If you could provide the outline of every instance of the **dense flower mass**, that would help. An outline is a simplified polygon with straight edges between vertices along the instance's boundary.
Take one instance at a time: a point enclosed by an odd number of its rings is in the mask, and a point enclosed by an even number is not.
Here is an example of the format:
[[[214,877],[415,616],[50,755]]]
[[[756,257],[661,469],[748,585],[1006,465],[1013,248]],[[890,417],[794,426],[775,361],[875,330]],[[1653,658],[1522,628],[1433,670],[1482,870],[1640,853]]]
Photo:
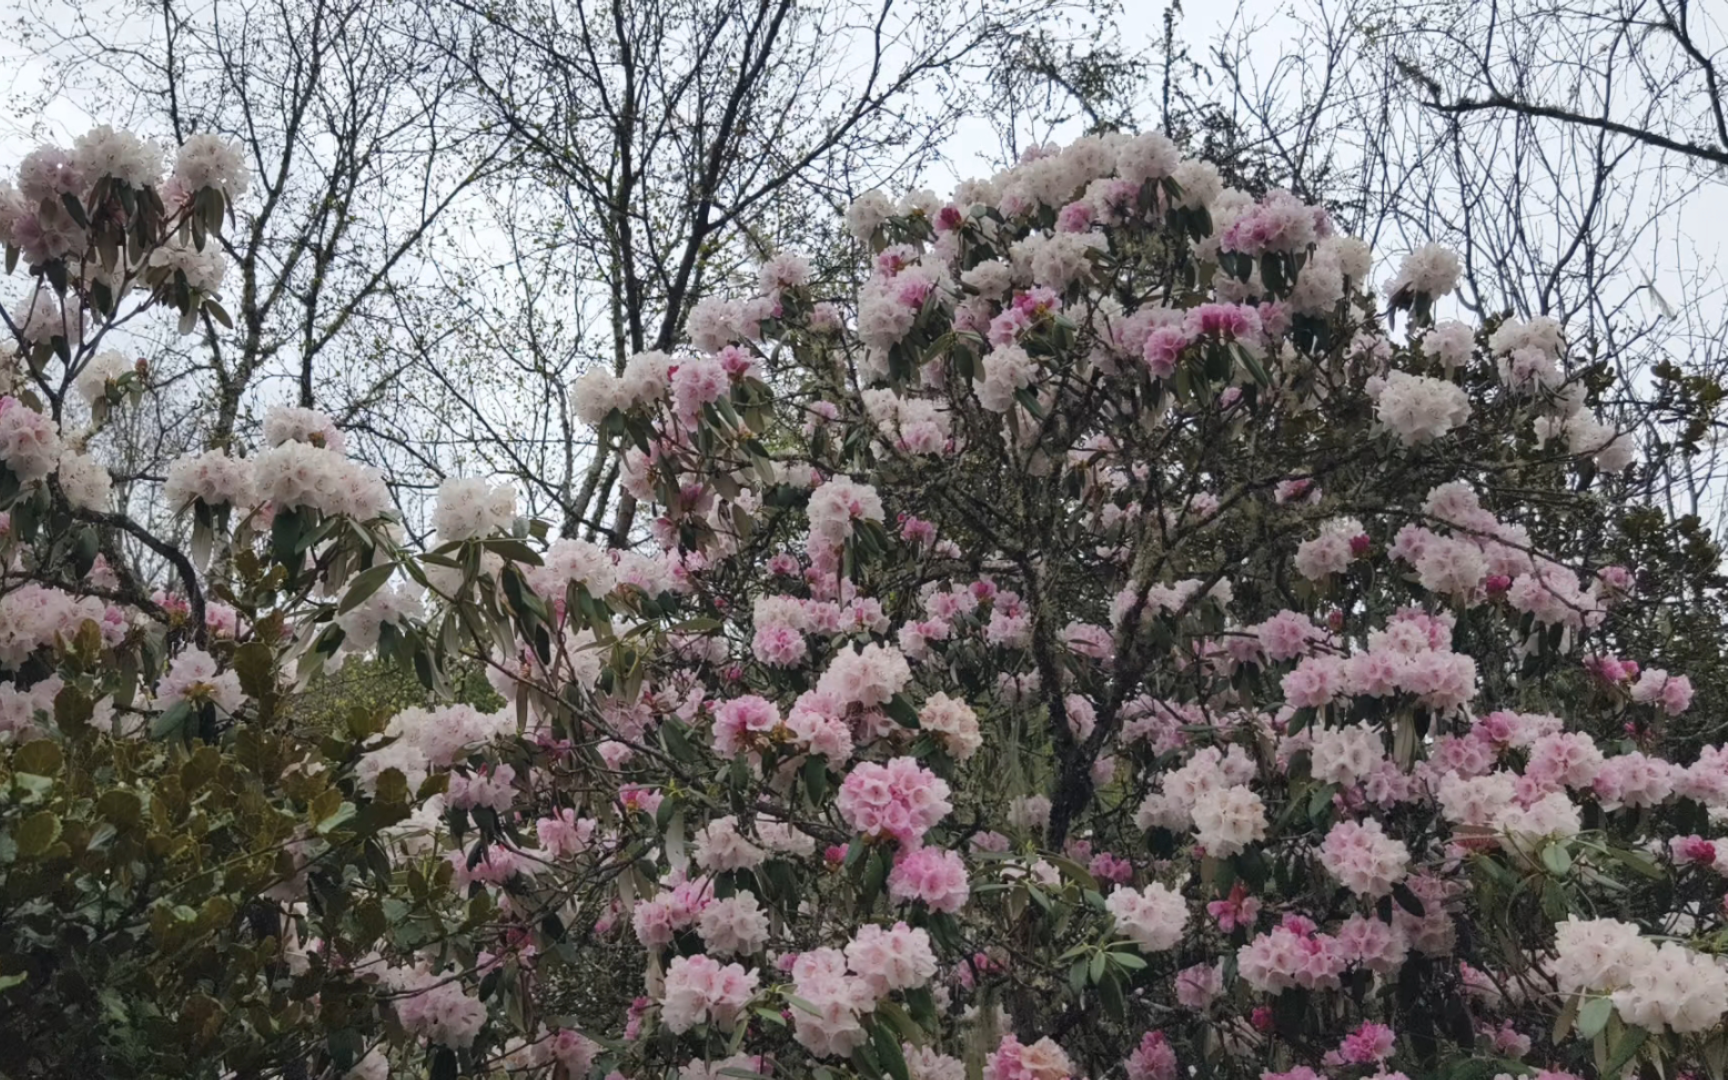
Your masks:
[[[836,808],[850,827],[867,837],[891,837],[910,847],[918,847],[925,834],[952,810],[949,785],[912,759],[901,757],[880,765],[872,762],[861,762],[849,772],[836,800]]]
[[[1142,891],[1119,885],[1110,895],[1106,905],[1119,927],[1144,951],[1155,952],[1172,949],[1181,941],[1188,915],[1186,904],[1178,893],[1155,883]]]
[[[1457,257],[1422,246],[1376,295],[1369,249],[1290,192],[1249,195],[1161,134],[1088,136],[940,196],[866,194],[847,211],[855,280],[790,251],[765,258],[749,295],[702,297],[679,344],[576,379],[569,406],[605,446],[639,517],[609,548],[527,517],[518,490],[481,476],[439,482],[424,544],[409,543],[391,477],[362,461],[332,417],[304,407],[267,410],[250,441],[169,461],[152,496],[185,521],[188,551],[137,526],[92,434],[143,393],[142,367],[99,345],[115,307],[51,280],[106,235],[69,209],[128,191],[155,243],[123,268],[183,319],[203,313],[224,267],[199,239],[249,187],[245,159],[204,135],[166,157],[141,139],[98,128],[68,150],[36,150],[0,196],[0,232],[34,278],[3,363],[58,364],[73,404],[7,381],[0,431],[0,891],[20,897],[0,934],[3,1005],[92,1033],[152,1031],[164,1047],[228,1046],[175,1069],[379,1077],[409,1072],[645,1080],[780,1076],[867,1080],[1316,1079],[1701,1075],[1727,1043],[1728,752],[1700,716],[1714,689],[1672,629],[1688,598],[1672,567],[1717,558],[1702,538],[1673,543],[1660,508],[1614,509],[1638,460],[1630,434],[1605,418],[1602,371],[1575,362],[1554,320],[1435,324],[1434,305],[1458,285]],[[328,699],[360,662],[413,673],[415,705]],[[160,969],[185,1028],[99,986],[136,968]]]
[[[1441,437],[1465,423],[1470,413],[1470,406],[1463,390],[1452,382],[1393,371],[1379,390],[1376,405],[1379,418],[1407,444],[1427,441]]]

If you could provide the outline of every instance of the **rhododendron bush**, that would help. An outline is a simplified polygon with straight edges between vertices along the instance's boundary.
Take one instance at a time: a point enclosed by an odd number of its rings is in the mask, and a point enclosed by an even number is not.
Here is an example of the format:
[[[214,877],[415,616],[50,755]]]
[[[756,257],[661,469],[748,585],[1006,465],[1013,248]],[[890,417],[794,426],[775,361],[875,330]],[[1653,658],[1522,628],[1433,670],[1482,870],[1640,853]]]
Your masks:
[[[626,453],[623,484],[652,518],[636,546],[609,551],[518,517],[513,492],[479,477],[444,484],[426,549],[406,545],[381,474],[346,456],[339,427],[307,409],[272,412],[261,445],[176,461],[158,495],[193,524],[187,551],[131,524],[81,441],[148,384],[102,350],[125,299],[186,314],[216,303],[213,246],[245,175],[217,146],[189,145],[171,180],[130,159],[110,133],[104,150],[30,159],[4,197],[10,259],[33,275],[32,308],[12,319],[19,365],[0,409],[1,669],[0,991],[27,1073],[85,1060],[114,1075],[797,1077],[912,1080],[1227,1077],[1721,1076],[1728,1051],[1724,913],[1728,752],[1697,737],[1688,675],[1636,649],[1665,614],[1610,503],[1636,457],[1631,437],[1600,417],[1601,369],[1577,361],[1554,321],[1435,322],[1459,269],[1448,251],[1423,248],[1377,288],[1367,247],[1288,193],[1249,197],[1159,135],[1090,137],[939,197],[867,195],[846,214],[868,277],[854,296],[830,296],[795,253],[766,260],[756,289],[698,304],[683,347],[579,380],[573,408]],[[411,666],[433,695],[431,707],[306,720],[289,707],[319,673],[361,655]],[[456,701],[447,679],[461,664],[483,664],[502,708]],[[149,544],[169,575],[151,583],[119,564],[118,535]]]

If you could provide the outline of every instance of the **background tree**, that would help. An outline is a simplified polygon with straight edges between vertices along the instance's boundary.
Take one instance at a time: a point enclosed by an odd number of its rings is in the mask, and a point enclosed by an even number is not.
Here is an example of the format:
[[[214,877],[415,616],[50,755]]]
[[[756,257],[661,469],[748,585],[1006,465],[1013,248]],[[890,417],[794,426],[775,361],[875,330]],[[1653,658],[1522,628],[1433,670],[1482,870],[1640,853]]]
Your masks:
[[[1460,252],[1463,269],[1454,310],[1473,320],[1551,314],[1579,347],[1570,362],[1615,377],[1604,406],[1638,434],[1645,454],[1632,490],[1666,508],[1679,533],[1629,522],[1624,535],[1642,537],[1629,563],[1667,580],[1704,535],[1719,539],[1725,526],[1720,434],[1728,335],[1716,249],[1724,239],[1711,211],[1724,176],[1712,162],[1723,60],[1721,28],[1707,9],[1659,0],[1598,5],[1529,2],[1381,4],[1366,0],[1323,0],[1276,13],[1242,4],[1176,94],[1192,111],[1214,117],[1222,159],[1252,161],[1264,181],[1324,202],[1351,231],[1391,253],[1437,240]],[[1694,563],[1693,587],[1678,592],[1661,642],[1713,702],[1720,666],[1721,578]]]
[[[113,102],[115,120],[146,135],[181,142],[195,133],[216,134],[244,145],[253,180],[250,196],[234,205],[238,225],[220,238],[227,265],[221,288],[233,326],[202,318],[187,336],[146,330],[124,346],[149,362],[154,393],[146,414],[124,418],[129,438],[109,443],[138,457],[116,462],[123,477],[159,481],[167,462],[189,448],[255,445],[262,410],[273,403],[321,407],[351,423],[362,443],[379,415],[399,415],[408,401],[401,382],[410,343],[448,338],[441,284],[427,271],[469,195],[507,161],[505,142],[489,133],[458,94],[459,71],[430,44],[431,28],[419,13],[393,3],[286,0],[207,4],[170,1],[158,4],[33,4],[18,16],[24,45],[49,72],[35,105]],[[136,510],[160,531],[172,530],[141,488]],[[403,472],[399,494],[414,511],[414,475]],[[381,461],[383,446],[361,451]]]
[[[1722,111],[1723,32],[1710,12],[1684,2],[1628,0],[1607,5],[1513,0],[1388,6],[1370,0],[1320,0],[1273,18],[1243,4],[1213,49],[1222,107],[1237,116],[1241,146],[1275,159],[1285,185],[1331,205],[1351,230],[1390,250],[1440,241],[1458,250],[1465,263],[1458,307],[1473,316],[1550,314],[1561,320],[1592,362],[1606,362],[1621,376],[1619,395],[1658,403],[1638,416],[1671,419],[1682,402],[1698,406],[1689,425],[1656,424],[1641,431],[1653,468],[1645,482],[1678,513],[1699,514],[1713,530],[1723,527],[1717,417],[1728,323],[1722,316],[1723,284],[1711,246],[1719,242],[1707,207],[1721,183],[1718,119]]]
[[[508,133],[521,168],[491,195],[508,254],[498,281],[478,286],[474,273],[445,271],[452,294],[470,300],[464,311],[481,344],[494,349],[509,335],[513,371],[508,394],[491,395],[442,355],[424,354],[419,384],[450,413],[459,400],[481,402],[472,422],[492,468],[519,480],[535,506],[563,521],[563,531],[625,542],[634,521],[634,498],[616,491],[617,458],[586,438],[564,394],[575,375],[595,367],[615,373],[638,351],[670,349],[698,300],[788,242],[835,266],[834,209],[865,189],[917,176],[961,117],[996,115],[998,101],[982,84],[985,71],[1011,69],[1027,48],[1071,51],[1112,13],[1065,24],[1060,17],[1081,7],[1041,0],[989,5],[953,0],[908,5],[854,0],[607,3],[531,0],[507,6],[428,3],[424,8],[443,54],[458,65],[489,127]],[[1065,77],[1051,69],[1021,75],[1023,86],[1053,84]]]

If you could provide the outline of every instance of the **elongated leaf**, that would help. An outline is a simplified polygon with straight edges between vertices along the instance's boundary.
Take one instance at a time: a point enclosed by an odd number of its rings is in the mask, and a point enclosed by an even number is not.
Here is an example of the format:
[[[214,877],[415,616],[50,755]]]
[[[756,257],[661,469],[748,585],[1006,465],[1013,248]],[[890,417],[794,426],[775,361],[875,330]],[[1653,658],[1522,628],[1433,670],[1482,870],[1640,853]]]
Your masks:
[[[1612,1001],[1605,997],[1597,997],[1585,1002],[1577,1011],[1577,1031],[1583,1038],[1593,1038],[1603,1031],[1613,1010]]]
[[[544,564],[541,556],[525,543],[519,540],[507,538],[497,538],[480,541],[481,547],[508,560],[538,566]]]
[[[825,799],[829,788],[827,760],[819,755],[811,755],[806,761],[802,771],[806,789],[812,803],[820,806]]]
[[[1607,1066],[1603,1075],[1610,1076],[1619,1076],[1624,1068],[1633,1058],[1643,1046],[1649,1037],[1649,1032],[1643,1028],[1633,1027],[1626,1029],[1624,1034],[1611,1046]]]
[[[1124,970],[1137,971],[1145,969],[1148,965],[1146,961],[1135,954],[1124,952],[1114,952],[1108,954],[1111,962]]]
[[[1109,971],[1098,983],[1100,997],[1106,1012],[1111,1018],[1119,1021],[1126,1018],[1126,1006],[1120,983],[1115,973]]]
[[[182,701],[176,703],[152,720],[150,732],[152,738],[161,739],[179,735],[190,718],[192,710],[188,702]]]
[[[1578,1016],[1582,1000],[1579,994],[1574,993],[1568,997],[1567,1003],[1561,1013],[1557,1018],[1551,1033],[1551,1041],[1558,1046],[1570,1031]]]
[[[1541,855],[1542,862],[1549,872],[1558,877],[1564,877],[1568,875],[1572,866],[1572,857],[1563,843],[1553,843],[1544,848]]]
[[[61,196],[61,203],[68,214],[80,229],[89,229],[89,221],[82,203],[77,196],[69,192],[64,192]]]
[[[1424,917],[1425,907],[1423,903],[1407,885],[1401,883],[1393,887],[1393,897],[1404,910],[1413,916],[1420,918]]]
[[[920,727],[918,712],[904,696],[896,693],[884,707],[886,714],[900,725],[907,728],[916,729]]]
[[[363,570],[353,578],[337,609],[339,615],[348,613],[364,603],[387,583],[396,568],[396,563],[385,563]]]
[[[898,1038],[888,1024],[879,1021],[872,1027],[871,1044],[876,1051],[876,1056],[886,1073],[895,1080],[911,1080],[909,1070]]]

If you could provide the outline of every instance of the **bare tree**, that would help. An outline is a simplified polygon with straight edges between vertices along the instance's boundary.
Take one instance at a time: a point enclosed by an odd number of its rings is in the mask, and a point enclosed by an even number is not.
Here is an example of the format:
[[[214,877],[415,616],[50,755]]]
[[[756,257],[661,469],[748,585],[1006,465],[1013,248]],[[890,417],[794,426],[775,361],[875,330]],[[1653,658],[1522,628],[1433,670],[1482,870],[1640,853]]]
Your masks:
[[[693,303],[778,248],[796,245],[833,276],[857,271],[836,210],[865,189],[915,178],[960,124],[995,125],[1008,157],[1074,119],[1093,130],[1128,125],[1143,60],[1119,50],[1112,0],[821,0],[532,0],[482,5],[463,0],[114,0],[93,4],[33,0],[18,18],[26,48],[51,64],[47,89],[17,112],[35,116],[50,97],[165,139],[210,130],[245,142],[256,180],[227,241],[230,329],[207,320],[190,336],[134,341],[158,388],[145,412],[120,415],[109,452],[141,517],[169,459],[188,448],[246,447],[266,406],[299,403],[332,412],[365,457],[387,467],[410,529],[422,529],[426,495],[453,472],[500,473],[517,481],[531,512],[622,545],[632,537],[634,501],[618,490],[619,459],[596,445],[571,412],[567,387],[588,366],[620,367],[635,352],[672,345]]]
[[[1481,112],[1512,114],[1615,136],[1716,169],[1728,168],[1728,24],[1720,21],[1723,11],[1683,0],[1614,0],[1610,3],[1507,2],[1492,0],[1478,18],[1446,33],[1471,47],[1440,54],[1445,65],[1428,76],[1429,107],[1454,117]]]
[[[985,118],[995,130],[1001,153],[999,165],[1012,165],[1029,148],[1079,134],[1135,129],[1138,117],[1147,112],[1153,62],[1148,50],[1128,50],[1117,27],[1122,15],[1121,5],[1111,0],[1100,0],[1063,11],[1050,21],[1002,31],[994,50],[1001,59],[987,71],[989,95]],[[1171,3],[1166,25],[1171,25],[1180,4]]]
[[[1311,0],[1292,15],[1253,19],[1242,9],[1212,50],[1219,83],[1210,103],[1229,111],[1241,151],[1273,161],[1284,185],[1328,202],[1343,225],[1393,255],[1434,240],[1457,249],[1466,267],[1458,303],[1474,317],[1551,315],[1566,324],[1580,358],[1604,364],[1617,378],[1608,403],[1641,425],[1647,465],[1644,491],[1681,513],[1719,514],[1722,464],[1713,433],[1672,426],[1683,397],[1697,405],[1698,378],[1718,382],[1728,374],[1728,320],[1721,312],[1728,287],[1695,237],[1709,189],[1720,184],[1717,119],[1721,111],[1722,31],[1678,0],[1615,0],[1613,4],[1450,0],[1399,6],[1376,0]],[[1653,400],[1676,408],[1632,408]]]
[[[983,103],[984,71],[1037,34],[1047,44],[1061,39],[1051,19],[1068,5],[1041,0],[985,5],[969,0],[929,0],[912,6],[884,0],[527,0],[498,6],[424,0],[443,54],[459,65],[489,124],[508,132],[523,168],[493,194],[505,250],[482,288],[467,274],[455,290],[468,300],[475,339],[514,350],[505,392],[473,418],[474,429],[462,437],[556,510],[565,527],[627,543],[634,523],[634,499],[619,491],[609,527],[600,523],[613,498],[619,462],[603,449],[583,442],[563,397],[572,377],[590,364],[619,368],[635,352],[672,347],[694,302],[774,249],[794,242],[822,262],[839,252],[835,210],[864,189],[917,173],[955,124]],[[420,379],[437,397],[463,398],[471,387],[446,356],[428,352]]]
[[[136,487],[135,512],[149,511],[149,487],[176,454],[200,447],[242,447],[255,437],[257,416],[269,405],[316,406],[363,430],[379,411],[390,411],[410,344],[436,336],[437,280],[428,271],[470,193],[506,163],[506,143],[472,121],[471,100],[458,94],[460,71],[434,45],[422,12],[385,0],[172,0],[69,5],[41,0],[18,16],[27,46],[49,63],[50,78],[34,104],[68,100],[101,119],[178,142],[195,133],[216,133],[245,146],[254,181],[223,244],[229,266],[223,288],[233,327],[205,317],[191,335],[129,342],[151,365],[153,412],[118,416],[124,437],[106,443],[142,449],[143,456],[112,463]]]

